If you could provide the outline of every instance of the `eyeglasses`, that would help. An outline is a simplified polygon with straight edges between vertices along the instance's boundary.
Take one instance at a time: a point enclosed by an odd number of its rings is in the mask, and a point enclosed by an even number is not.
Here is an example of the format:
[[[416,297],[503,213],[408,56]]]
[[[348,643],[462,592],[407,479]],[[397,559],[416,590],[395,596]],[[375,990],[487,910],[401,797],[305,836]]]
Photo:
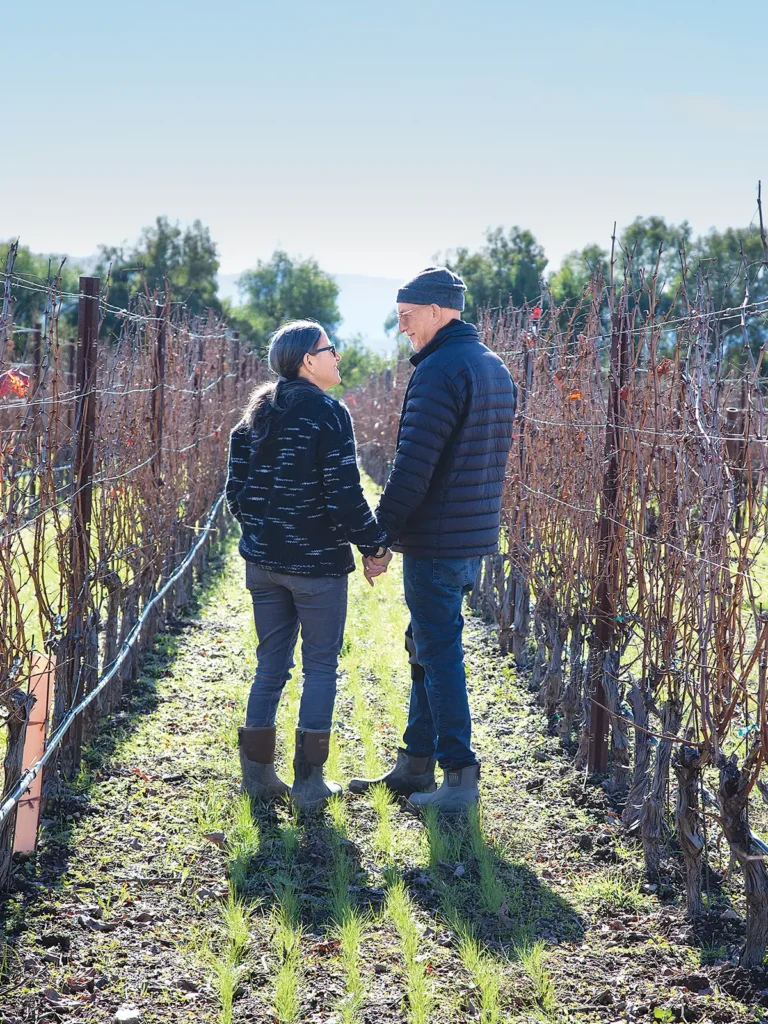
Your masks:
[[[328,345],[328,346],[313,350],[310,351],[309,354],[316,355],[322,353],[326,351],[330,351],[334,357],[337,355],[337,351],[336,346],[332,345]]]
[[[399,324],[403,323],[406,319],[410,317],[415,311],[414,309],[409,309],[397,313],[397,320]]]

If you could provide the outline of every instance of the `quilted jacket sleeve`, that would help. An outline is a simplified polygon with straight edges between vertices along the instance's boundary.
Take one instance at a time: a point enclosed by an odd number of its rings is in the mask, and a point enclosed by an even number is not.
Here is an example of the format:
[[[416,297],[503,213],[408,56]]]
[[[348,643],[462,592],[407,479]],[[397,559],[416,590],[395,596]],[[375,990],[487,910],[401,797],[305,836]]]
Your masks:
[[[457,387],[441,368],[431,370],[425,362],[414,374],[408,390],[402,415],[398,444],[392,470],[376,511],[377,519],[386,530],[389,543],[395,542],[406,525],[409,517],[424,501],[438,463],[461,420],[464,401]]]

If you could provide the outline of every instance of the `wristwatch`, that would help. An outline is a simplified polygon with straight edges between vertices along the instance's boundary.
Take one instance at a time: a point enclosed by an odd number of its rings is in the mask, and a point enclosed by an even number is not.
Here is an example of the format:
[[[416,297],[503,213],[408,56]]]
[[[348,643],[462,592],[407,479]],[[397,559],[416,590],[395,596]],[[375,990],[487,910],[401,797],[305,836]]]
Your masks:
[[[387,552],[388,548],[386,547],[379,546],[375,552],[372,557],[378,559],[382,558]]]

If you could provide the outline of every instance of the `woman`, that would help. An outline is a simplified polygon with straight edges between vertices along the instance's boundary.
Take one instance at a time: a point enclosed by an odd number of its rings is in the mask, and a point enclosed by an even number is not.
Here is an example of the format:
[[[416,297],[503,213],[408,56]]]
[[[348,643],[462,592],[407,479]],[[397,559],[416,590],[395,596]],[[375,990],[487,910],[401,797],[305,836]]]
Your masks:
[[[229,471],[226,489],[228,506],[243,529],[239,549],[246,562],[246,587],[251,591],[258,642],[256,671],[247,706],[245,726],[238,733],[244,792],[267,801],[289,795],[300,809],[316,809],[341,790],[337,783],[323,781],[336,689],[337,667],[346,619],[348,574],[355,568],[350,541],[366,556],[386,556],[385,534],[376,522],[361,489],[351,417],[344,405],[324,392],[340,383],[339,355],[320,325],[307,319],[286,324],[270,339],[269,364],[279,381],[258,387],[230,440]],[[277,776],[274,766],[277,706],[292,666],[299,625],[301,629],[304,684],[297,724],[293,791]]]

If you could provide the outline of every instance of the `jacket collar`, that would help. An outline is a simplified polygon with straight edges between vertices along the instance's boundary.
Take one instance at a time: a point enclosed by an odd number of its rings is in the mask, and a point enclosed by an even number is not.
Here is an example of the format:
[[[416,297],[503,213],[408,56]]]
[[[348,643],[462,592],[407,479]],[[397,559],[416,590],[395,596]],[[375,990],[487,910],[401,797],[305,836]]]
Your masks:
[[[410,356],[410,362],[414,367],[447,342],[459,342],[480,341],[476,326],[458,319],[451,321],[439,330],[429,343],[419,351]]]
[[[314,382],[304,377],[298,376],[294,378],[289,378],[279,377],[278,382],[283,393],[290,392],[301,389],[307,389],[323,394],[324,392]]]

